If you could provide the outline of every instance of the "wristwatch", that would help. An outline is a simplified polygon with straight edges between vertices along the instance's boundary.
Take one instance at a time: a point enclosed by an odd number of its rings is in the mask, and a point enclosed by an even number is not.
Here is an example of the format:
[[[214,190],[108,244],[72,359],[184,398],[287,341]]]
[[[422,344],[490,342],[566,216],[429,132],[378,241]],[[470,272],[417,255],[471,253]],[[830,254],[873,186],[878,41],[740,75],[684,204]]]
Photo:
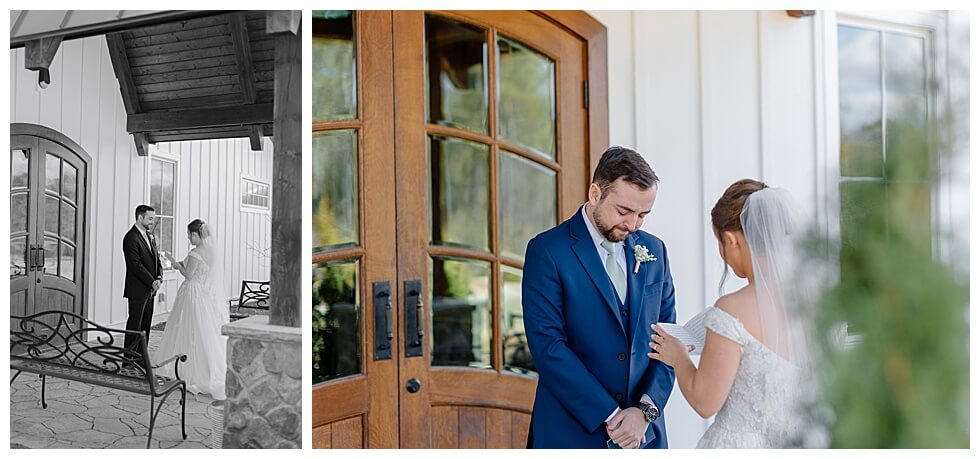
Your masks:
[[[642,401],[638,403],[637,407],[643,414],[646,421],[651,424],[655,422],[660,416],[660,411],[655,405]]]

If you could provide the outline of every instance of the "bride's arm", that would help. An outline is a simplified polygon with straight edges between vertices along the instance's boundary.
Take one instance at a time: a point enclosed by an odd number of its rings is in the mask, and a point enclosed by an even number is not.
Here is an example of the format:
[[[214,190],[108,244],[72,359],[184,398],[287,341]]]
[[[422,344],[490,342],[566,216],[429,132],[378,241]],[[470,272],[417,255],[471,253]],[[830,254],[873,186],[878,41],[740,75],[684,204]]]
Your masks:
[[[192,274],[196,268],[198,263],[197,259],[189,254],[184,261],[179,261],[172,264],[185,278],[189,278]]]
[[[714,415],[720,410],[728,396],[736,376],[741,355],[741,346],[737,343],[715,333],[709,329],[707,333],[699,367],[696,367],[689,356],[683,356],[674,368],[678,385],[686,400],[702,418],[706,419]]]
[[[657,327],[657,336],[652,336],[651,348],[656,344],[659,348],[648,354],[650,358],[661,361],[673,367],[677,383],[686,400],[699,415],[706,419],[714,415],[720,410],[728,396],[737,373],[742,351],[740,344],[714,332],[708,328],[699,366],[695,366],[685,346],[678,340]],[[718,304],[724,307],[722,298]]]

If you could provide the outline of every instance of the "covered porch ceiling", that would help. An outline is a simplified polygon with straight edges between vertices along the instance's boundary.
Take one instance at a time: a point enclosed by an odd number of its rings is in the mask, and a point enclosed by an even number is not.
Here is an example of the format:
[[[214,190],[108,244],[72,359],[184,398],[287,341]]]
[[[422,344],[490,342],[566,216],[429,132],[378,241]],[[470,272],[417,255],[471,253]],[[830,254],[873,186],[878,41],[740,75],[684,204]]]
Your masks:
[[[128,16],[119,11],[67,28],[66,21],[78,21],[83,17],[70,11],[34,13],[11,12],[15,27],[10,32],[19,38],[11,47],[26,46],[28,69],[39,70],[39,83],[44,82],[50,62],[64,38],[105,34],[107,46],[127,116],[126,130],[133,136],[139,156],[148,155],[148,144],[175,141],[249,137],[253,150],[262,150],[262,136],[273,136],[274,66],[275,37],[267,32],[267,11],[151,12]]]

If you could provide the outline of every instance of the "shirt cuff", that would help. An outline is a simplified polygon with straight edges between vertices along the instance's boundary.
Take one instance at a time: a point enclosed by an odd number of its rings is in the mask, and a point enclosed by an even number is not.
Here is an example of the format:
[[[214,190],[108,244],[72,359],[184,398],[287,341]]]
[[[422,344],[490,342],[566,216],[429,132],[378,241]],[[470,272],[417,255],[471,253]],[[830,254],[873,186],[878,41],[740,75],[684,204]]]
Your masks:
[[[643,394],[641,397],[641,402],[644,402],[654,406],[657,406],[647,394]],[[659,407],[656,408],[662,412],[662,409]]]
[[[619,407],[617,406],[613,412],[606,418],[604,422],[607,423],[621,411]]]

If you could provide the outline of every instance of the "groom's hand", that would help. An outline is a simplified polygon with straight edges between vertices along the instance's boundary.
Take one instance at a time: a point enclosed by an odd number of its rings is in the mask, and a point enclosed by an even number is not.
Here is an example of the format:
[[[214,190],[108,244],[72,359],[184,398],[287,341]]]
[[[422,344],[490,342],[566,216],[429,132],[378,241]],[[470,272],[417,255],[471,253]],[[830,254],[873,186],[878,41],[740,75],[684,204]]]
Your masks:
[[[607,424],[606,429],[611,440],[624,449],[633,449],[637,448],[646,441],[645,434],[649,424],[647,423],[642,411],[635,407],[631,407],[621,411],[614,416]]]

